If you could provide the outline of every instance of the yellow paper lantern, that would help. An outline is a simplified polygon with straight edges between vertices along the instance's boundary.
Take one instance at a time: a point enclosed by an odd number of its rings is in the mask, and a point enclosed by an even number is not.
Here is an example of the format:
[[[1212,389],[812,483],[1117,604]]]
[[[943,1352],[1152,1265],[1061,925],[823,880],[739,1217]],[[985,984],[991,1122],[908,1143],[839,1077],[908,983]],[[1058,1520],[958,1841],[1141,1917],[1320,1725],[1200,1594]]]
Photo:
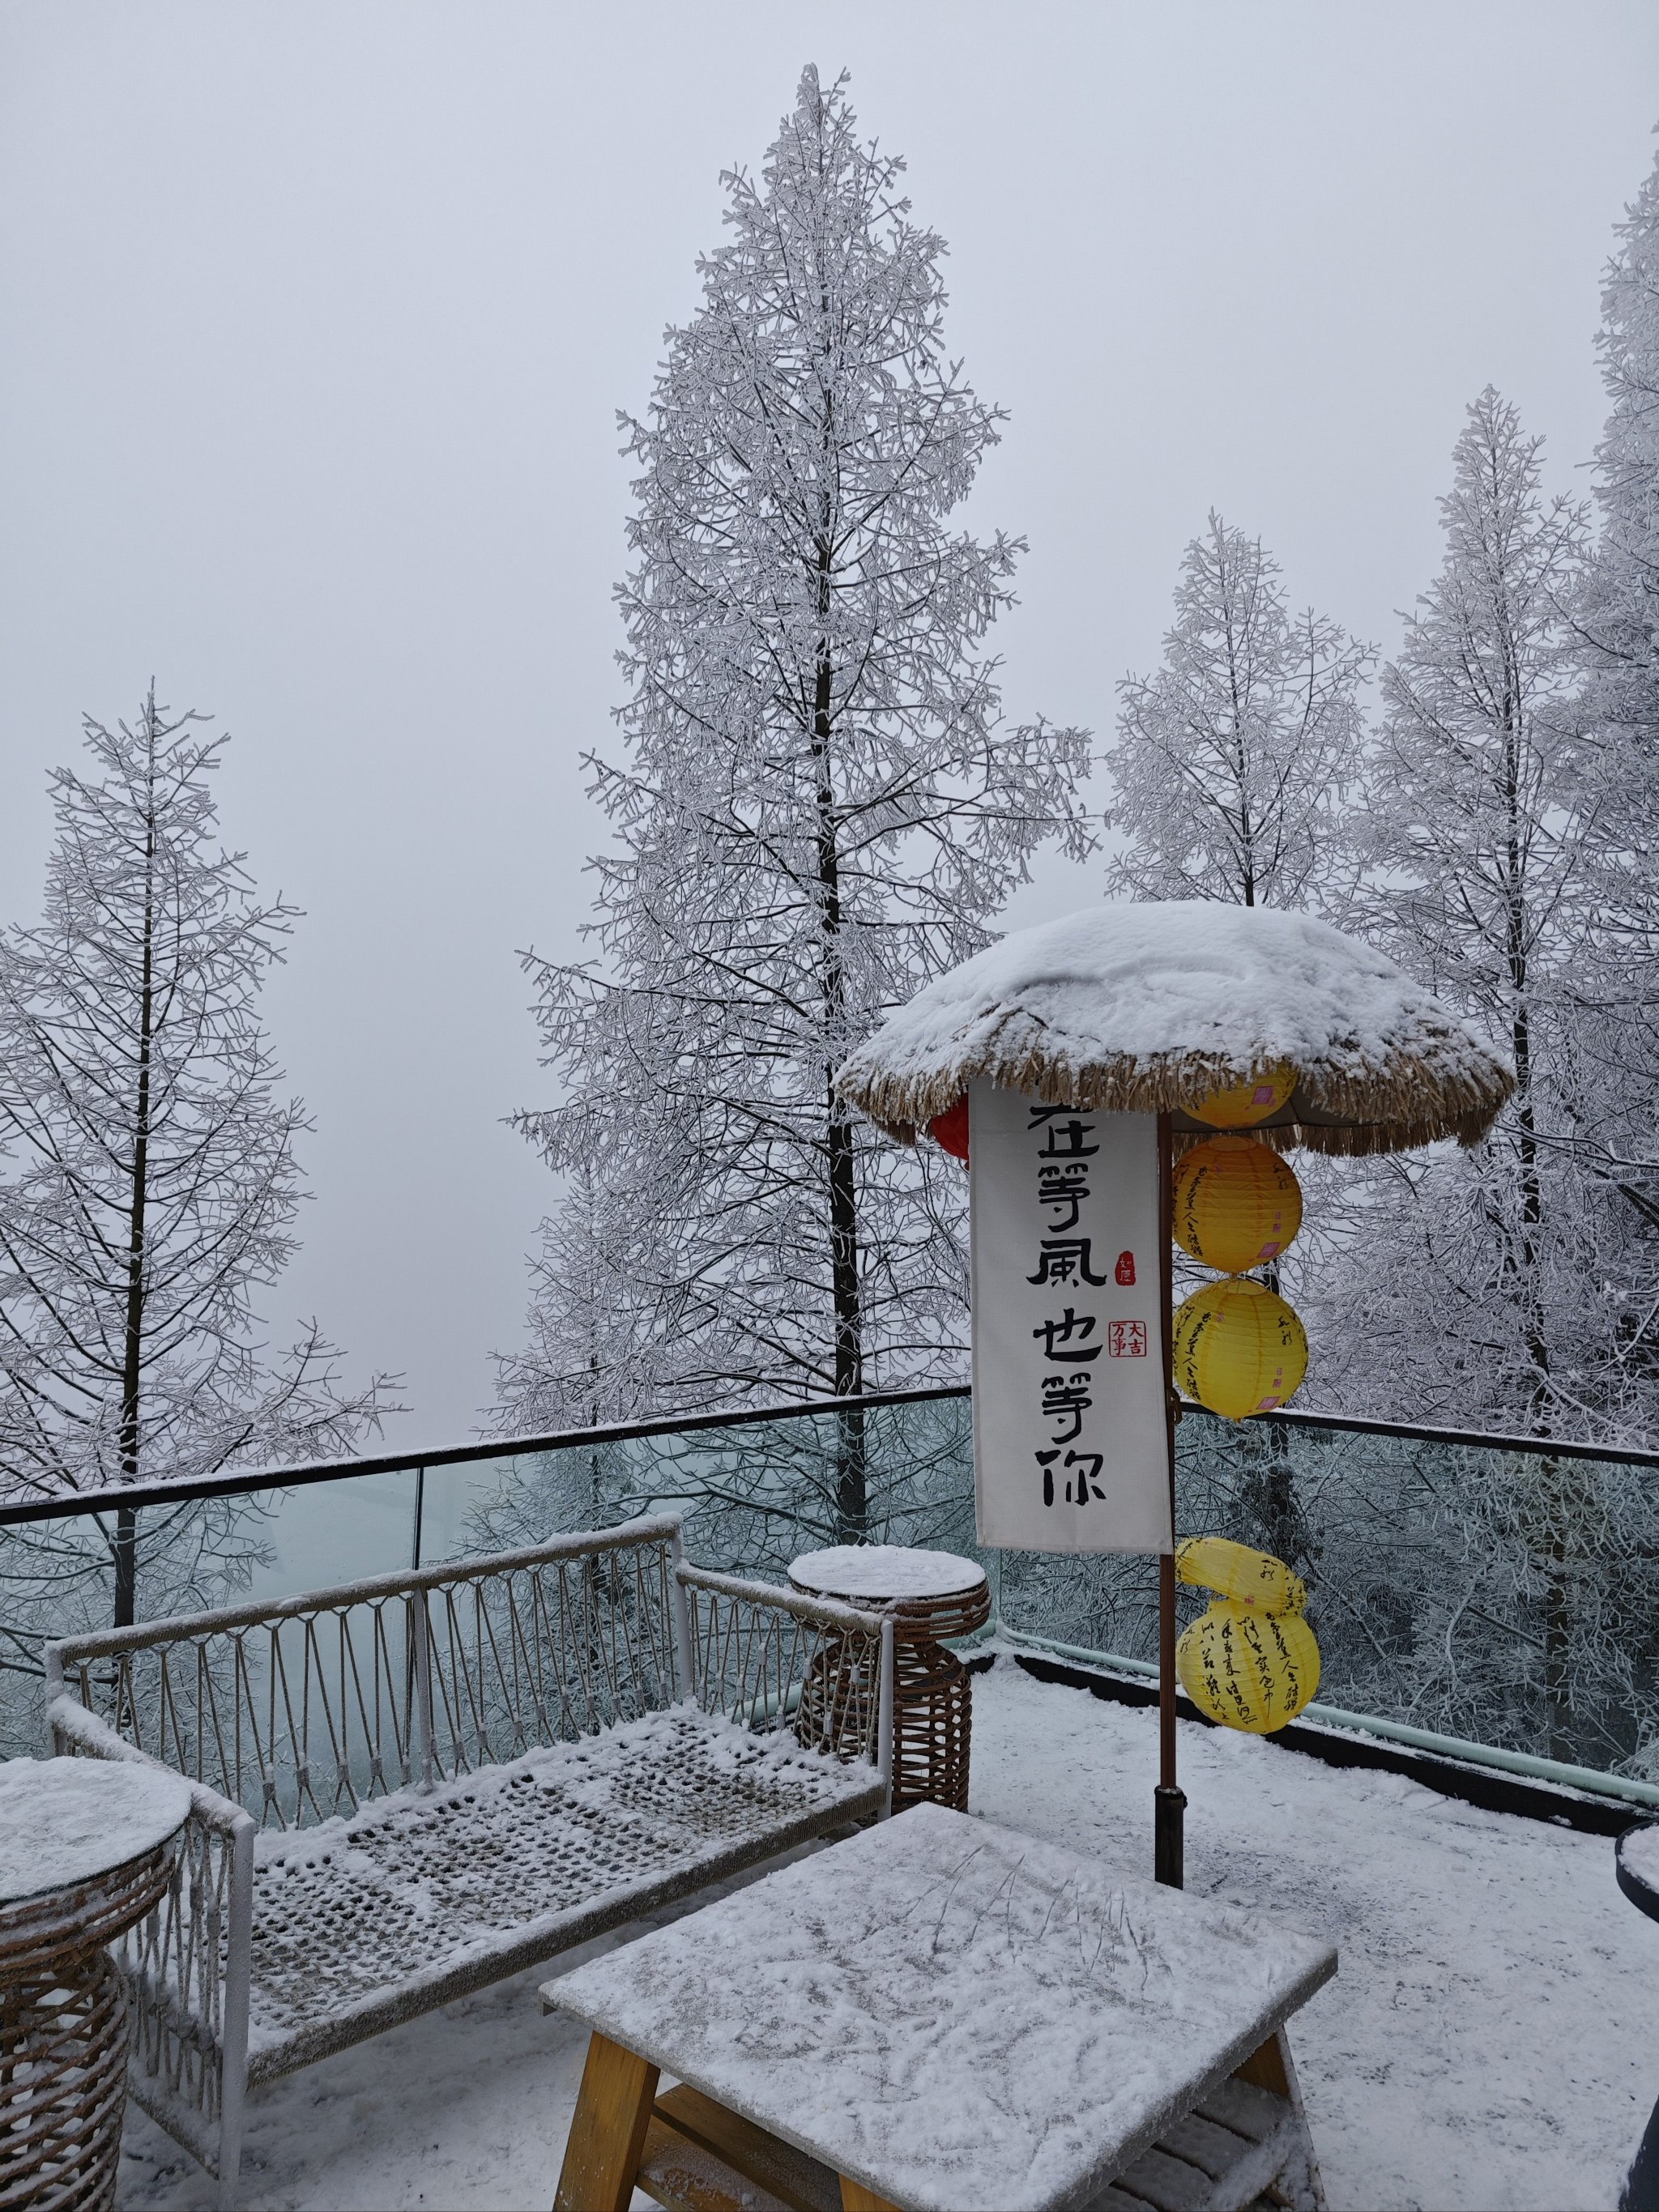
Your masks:
[[[1213,1090],[1200,1103],[1188,1109],[1194,1117],[1216,1128],[1231,1129],[1255,1126],[1282,1107],[1291,1097],[1298,1079],[1297,1070],[1289,1063],[1279,1063],[1238,1084]]]
[[[1190,1256],[1224,1273],[1239,1273],[1277,1259],[1297,1234],[1302,1217],[1301,1188],[1291,1166],[1270,1147],[1249,1138],[1221,1135],[1193,1146],[1176,1164],[1173,1181],[1173,1225],[1176,1240]]]
[[[1320,1676],[1320,1656],[1314,1633],[1298,1613],[1274,1615],[1219,1597],[1183,1633],[1176,1646],[1176,1668],[1182,1686],[1199,1709],[1225,1725],[1251,1733],[1270,1733],[1284,1726],[1314,1698]]]
[[[1306,1336],[1299,1318],[1285,1301],[1247,1277],[1232,1277],[1208,1285],[1191,1296],[1177,1309],[1173,1322],[1175,1378],[1186,1395],[1212,1412],[1234,1421],[1287,1403],[1304,1378],[1308,1353]]]
[[[1188,1538],[1176,1546],[1176,1578],[1185,1584],[1207,1588],[1223,1600],[1272,1615],[1299,1614],[1306,1605],[1306,1584],[1279,1559],[1231,1540],[1212,1536]]]

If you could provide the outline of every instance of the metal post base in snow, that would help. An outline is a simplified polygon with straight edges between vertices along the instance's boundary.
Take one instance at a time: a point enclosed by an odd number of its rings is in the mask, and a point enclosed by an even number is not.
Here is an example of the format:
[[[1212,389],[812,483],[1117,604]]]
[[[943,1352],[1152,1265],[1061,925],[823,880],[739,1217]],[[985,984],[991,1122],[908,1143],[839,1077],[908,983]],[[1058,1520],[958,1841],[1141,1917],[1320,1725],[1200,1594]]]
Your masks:
[[[1159,1785],[1155,1790],[1155,1878],[1158,1882],[1179,1888],[1184,1887],[1184,1812],[1188,1802],[1184,1792],[1177,1787]]]

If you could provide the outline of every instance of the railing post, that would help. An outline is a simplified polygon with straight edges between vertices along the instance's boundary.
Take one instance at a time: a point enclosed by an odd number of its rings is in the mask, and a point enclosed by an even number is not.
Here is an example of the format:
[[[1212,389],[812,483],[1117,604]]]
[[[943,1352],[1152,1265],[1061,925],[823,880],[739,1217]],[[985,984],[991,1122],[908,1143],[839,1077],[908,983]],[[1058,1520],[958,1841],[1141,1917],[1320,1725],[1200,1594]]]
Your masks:
[[[893,1794],[895,1658],[895,1622],[890,1614],[882,1622],[878,1730],[878,1765],[886,1788],[882,1817],[890,1817]]]
[[[688,1596],[678,1571],[686,1563],[682,1531],[677,1524],[671,1540],[670,1600],[679,1694],[682,1698],[697,1697]]]
[[[433,1711],[427,1590],[418,1588],[410,1592],[411,1633],[415,1662],[416,1743],[422,1789],[430,1790],[434,1783]]]
[[[235,1821],[230,1840],[229,1918],[222,2008],[220,2046],[221,2065],[218,2171],[220,2212],[234,2212],[238,2188],[247,2072],[247,2051],[251,1997],[251,1960],[255,1823],[245,1810]]]

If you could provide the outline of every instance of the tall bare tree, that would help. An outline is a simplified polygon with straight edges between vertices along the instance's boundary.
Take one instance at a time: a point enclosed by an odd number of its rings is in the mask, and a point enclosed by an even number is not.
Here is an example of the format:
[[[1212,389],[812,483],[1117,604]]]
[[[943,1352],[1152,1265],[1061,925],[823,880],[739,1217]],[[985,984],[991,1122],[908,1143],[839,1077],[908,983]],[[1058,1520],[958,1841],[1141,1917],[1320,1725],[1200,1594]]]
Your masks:
[[[382,1407],[384,1377],[353,1392],[339,1387],[337,1354],[313,1323],[286,1353],[272,1358],[261,1339],[252,1299],[275,1281],[295,1247],[290,1228],[301,1194],[293,1139],[307,1125],[298,1101],[283,1101],[255,1007],[263,974],[281,951],[295,908],[257,903],[240,855],[218,848],[210,779],[224,738],[198,732],[204,718],[159,708],[152,686],[132,726],[84,726],[94,775],[61,769],[52,778],[57,829],[41,922],[10,930],[0,948],[0,1480],[11,1500],[211,1473],[239,1459],[313,1456],[348,1448]],[[134,1510],[118,1508],[108,1528],[117,1624],[133,1618],[138,1557]]]
[[[1291,610],[1275,562],[1261,544],[1212,512],[1205,532],[1186,548],[1162,665],[1153,675],[1122,680],[1117,741],[1104,756],[1116,790],[1106,821],[1123,839],[1108,877],[1113,891],[1147,899],[1206,898],[1254,905],[1339,904],[1348,856],[1342,800],[1358,778],[1363,730],[1357,694],[1374,655],[1328,617]]]
[[[1471,406],[1455,450],[1452,488],[1442,502],[1445,557],[1382,683],[1385,703],[1370,797],[1370,929],[1452,1006],[1483,1022],[1513,1055],[1518,1089],[1492,1139],[1473,1155],[1408,1160],[1376,1172],[1375,1194],[1398,1198],[1356,1248],[1371,1312],[1355,1351],[1354,1378],[1374,1365],[1447,1416],[1556,1434],[1591,1417],[1596,1322],[1583,1193],[1553,1171],[1554,1140],[1582,1114],[1571,966],[1580,945],[1596,797],[1579,775],[1577,669],[1563,605],[1574,593],[1589,543],[1584,507],[1541,490],[1541,440],[1523,433],[1516,410],[1489,386]]]
[[[1331,617],[1291,608],[1276,563],[1262,545],[1211,511],[1205,532],[1185,548],[1162,664],[1153,675],[1122,680],[1116,742],[1104,757],[1115,788],[1105,821],[1123,840],[1108,870],[1113,892],[1146,899],[1202,898],[1244,905],[1316,905],[1340,918],[1352,884],[1352,842],[1342,802],[1359,776],[1363,731],[1358,694],[1373,656]],[[1283,1425],[1269,1422],[1255,1432],[1256,1519],[1251,1534],[1279,1555],[1307,1564],[1307,1536]],[[1303,1170],[1316,1178],[1322,1195],[1289,1264],[1295,1273],[1325,1228],[1340,1180],[1333,1163],[1312,1162]],[[1277,1262],[1262,1271],[1268,1286],[1278,1291],[1282,1271]],[[1177,1277],[1194,1285],[1202,1277],[1177,1261]]]
[[[658,1405],[733,1404],[766,1387],[858,1396],[871,1382],[936,1373],[960,1361],[966,1323],[957,1168],[875,1145],[833,1094],[835,1068],[881,1012],[988,941],[988,925],[1048,836],[1079,855],[1091,842],[1077,788],[1087,763],[1084,732],[1004,723],[985,632],[1007,604],[1018,542],[951,528],[999,423],[944,350],[941,240],[911,221],[896,159],[860,142],[843,79],[826,91],[809,68],[760,179],[729,173],[728,241],[702,261],[703,303],[687,327],[672,332],[647,418],[623,423],[640,472],[629,538],[637,562],[619,592],[628,632],[625,763],[593,762],[594,791],[617,840],[598,860],[597,962],[578,967],[532,961],[548,1059],[570,1087],[567,1102],[523,1122],[555,1167],[591,1166],[645,1316],[639,1358]],[[856,1534],[866,1513],[860,1416],[844,1425],[842,1525]]]
[[[1599,1110],[1573,1137],[1577,1162],[1625,1202],[1627,1235],[1611,1241],[1603,1259],[1626,1312],[1659,1316],[1659,903],[1654,894],[1659,874],[1659,162],[1617,226],[1618,246],[1605,274],[1599,347],[1610,410],[1596,454],[1597,542],[1571,611],[1586,678],[1578,775],[1601,800],[1592,854],[1595,923],[1591,956],[1575,975],[1587,1072]],[[1626,1330],[1630,1364],[1648,1406],[1648,1433],[1659,1416],[1659,1346],[1653,1324]]]

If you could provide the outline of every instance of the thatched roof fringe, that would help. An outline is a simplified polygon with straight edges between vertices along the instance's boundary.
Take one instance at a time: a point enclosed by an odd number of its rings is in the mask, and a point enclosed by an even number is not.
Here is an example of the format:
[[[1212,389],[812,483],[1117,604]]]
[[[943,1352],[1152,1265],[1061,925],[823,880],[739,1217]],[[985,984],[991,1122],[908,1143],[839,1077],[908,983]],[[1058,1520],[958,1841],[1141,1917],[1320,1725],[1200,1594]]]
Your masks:
[[[1050,1103],[1116,1111],[1188,1111],[1212,1090],[1267,1073],[1271,1060],[1244,1067],[1225,1054],[1185,1052],[1058,1066],[1027,1016],[1021,1042],[1004,1035],[982,1039],[951,1055],[947,1062],[902,1076],[849,1064],[840,1093],[899,1141],[911,1145],[933,1118],[954,1104],[972,1079],[983,1079]],[[1466,1041],[1449,1032],[1443,1065],[1437,1066],[1433,1040],[1414,1039],[1412,1050],[1377,1064],[1299,1064],[1300,1097],[1310,1109],[1357,1126],[1343,1128],[1310,1122],[1253,1133],[1280,1149],[1297,1145],[1336,1155],[1363,1156],[1407,1148],[1453,1135],[1466,1147],[1481,1141],[1514,1086],[1513,1078],[1494,1060],[1472,1070]]]

